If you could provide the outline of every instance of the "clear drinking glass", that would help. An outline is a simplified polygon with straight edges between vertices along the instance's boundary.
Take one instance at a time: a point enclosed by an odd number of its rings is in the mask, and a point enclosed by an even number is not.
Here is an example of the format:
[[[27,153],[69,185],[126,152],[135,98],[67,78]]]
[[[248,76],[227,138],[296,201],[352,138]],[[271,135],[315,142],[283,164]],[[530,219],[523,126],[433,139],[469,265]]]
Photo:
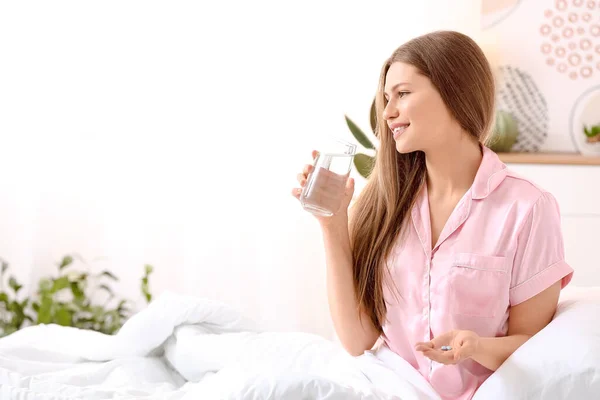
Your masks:
[[[356,153],[356,145],[339,139],[331,138],[326,141],[318,150],[319,154],[313,163],[314,169],[307,178],[307,182],[300,196],[300,201],[304,209],[316,215],[323,216],[331,216],[339,209],[344,193],[347,179],[351,170],[353,159]]]

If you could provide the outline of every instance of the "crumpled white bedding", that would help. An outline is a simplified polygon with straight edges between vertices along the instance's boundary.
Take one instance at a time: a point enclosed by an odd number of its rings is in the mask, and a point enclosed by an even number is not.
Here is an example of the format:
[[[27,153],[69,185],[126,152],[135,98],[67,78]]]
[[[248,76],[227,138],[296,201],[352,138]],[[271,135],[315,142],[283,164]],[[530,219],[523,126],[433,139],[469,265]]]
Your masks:
[[[26,328],[0,340],[0,398],[31,400],[70,399],[241,399],[384,399],[421,400],[440,399],[427,382],[408,364],[386,348],[353,359],[337,344],[315,335],[303,333],[259,332],[254,324],[226,305],[205,299],[166,293],[132,318],[113,336],[56,325],[41,325]]]
[[[304,399],[441,400],[426,380],[405,361],[385,347],[355,358],[350,356],[336,343],[305,333],[260,332],[254,324],[235,310],[221,303],[199,298],[166,293],[128,321],[116,335],[110,336],[95,332],[51,325],[29,327],[0,340],[0,400],[147,399]],[[478,390],[472,400],[526,400],[534,398],[549,400],[600,398],[600,287],[563,291],[557,314],[551,323],[517,350]]]

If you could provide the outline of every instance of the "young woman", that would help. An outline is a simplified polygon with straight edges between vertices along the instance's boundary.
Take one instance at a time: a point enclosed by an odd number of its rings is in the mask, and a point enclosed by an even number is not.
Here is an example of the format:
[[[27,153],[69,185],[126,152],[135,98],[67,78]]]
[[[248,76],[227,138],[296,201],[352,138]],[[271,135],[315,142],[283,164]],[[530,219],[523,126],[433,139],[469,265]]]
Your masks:
[[[494,79],[489,64],[480,48],[467,36],[453,31],[439,31],[415,38],[398,48],[383,65],[376,100],[379,145],[376,163],[366,186],[349,212],[348,208],[354,191],[354,181],[349,177],[341,208],[332,217],[319,217],[326,253],[328,298],[332,318],[339,339],[349,353],[357,356],[372,348],[378,339],[416,368],[444,399],[470,399],[478,388],[515,350],[549,323],[555,314],[560,290],[571,281],[573,270],[565,261],[558,205],[552,194],[510,171],[485,144],[494,118]],[[312,167],[308,164],[297,177],[303,187]],[[295,188],[292,194],[298,198],[301,189]]]

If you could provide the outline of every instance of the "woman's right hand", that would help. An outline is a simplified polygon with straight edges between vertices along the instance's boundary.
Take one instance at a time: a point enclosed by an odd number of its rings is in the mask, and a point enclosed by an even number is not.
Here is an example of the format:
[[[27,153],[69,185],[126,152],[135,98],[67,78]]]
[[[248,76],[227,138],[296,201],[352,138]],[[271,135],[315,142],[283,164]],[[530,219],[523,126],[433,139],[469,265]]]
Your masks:
[[[349,177],[346,182],[345,190],[338,210],[330,217],[320,216],[315,216],[322,226],[337,222],[339,219],[343,219],[347,224],[348,212],[348,208],[354,192],[354,178]],[[292,189],[292,195],[299,200],[303,189],[307,182],[308,176],[314,170],[314,166],[310,164],[306,164],[303,168],[301,173],[297,174],[297,180],[301,187]],[[313,161],[318,156],[318,152],[313,149],[312,154]]]

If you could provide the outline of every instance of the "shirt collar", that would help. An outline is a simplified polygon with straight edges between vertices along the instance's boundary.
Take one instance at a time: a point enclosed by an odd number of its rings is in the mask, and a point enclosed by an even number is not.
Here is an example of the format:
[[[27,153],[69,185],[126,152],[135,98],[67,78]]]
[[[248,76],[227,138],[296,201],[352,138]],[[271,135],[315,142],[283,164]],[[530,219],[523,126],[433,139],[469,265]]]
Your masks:
[[[471,195],[472,199],[484,199],[498,187],[507,175],[507,167],[499,158],[497,154],[485,146],[481,146],[483,154],[482,160],[471,188]]]
[[[445,225],[434,248],[436,248],[455,232],[469,216],[473,199],[484,199],[498,187],[507,175],[507,171],[506,166],[493,151],[481,144],[482,154],[482,160],[476,174],[474,181],[469,190],[457,205]],[[413,223],[420,241],[426,254],[430,255],[432,250],[430,220],[430,215],[428,203],[427,185],[423,184],[411,213]]]

